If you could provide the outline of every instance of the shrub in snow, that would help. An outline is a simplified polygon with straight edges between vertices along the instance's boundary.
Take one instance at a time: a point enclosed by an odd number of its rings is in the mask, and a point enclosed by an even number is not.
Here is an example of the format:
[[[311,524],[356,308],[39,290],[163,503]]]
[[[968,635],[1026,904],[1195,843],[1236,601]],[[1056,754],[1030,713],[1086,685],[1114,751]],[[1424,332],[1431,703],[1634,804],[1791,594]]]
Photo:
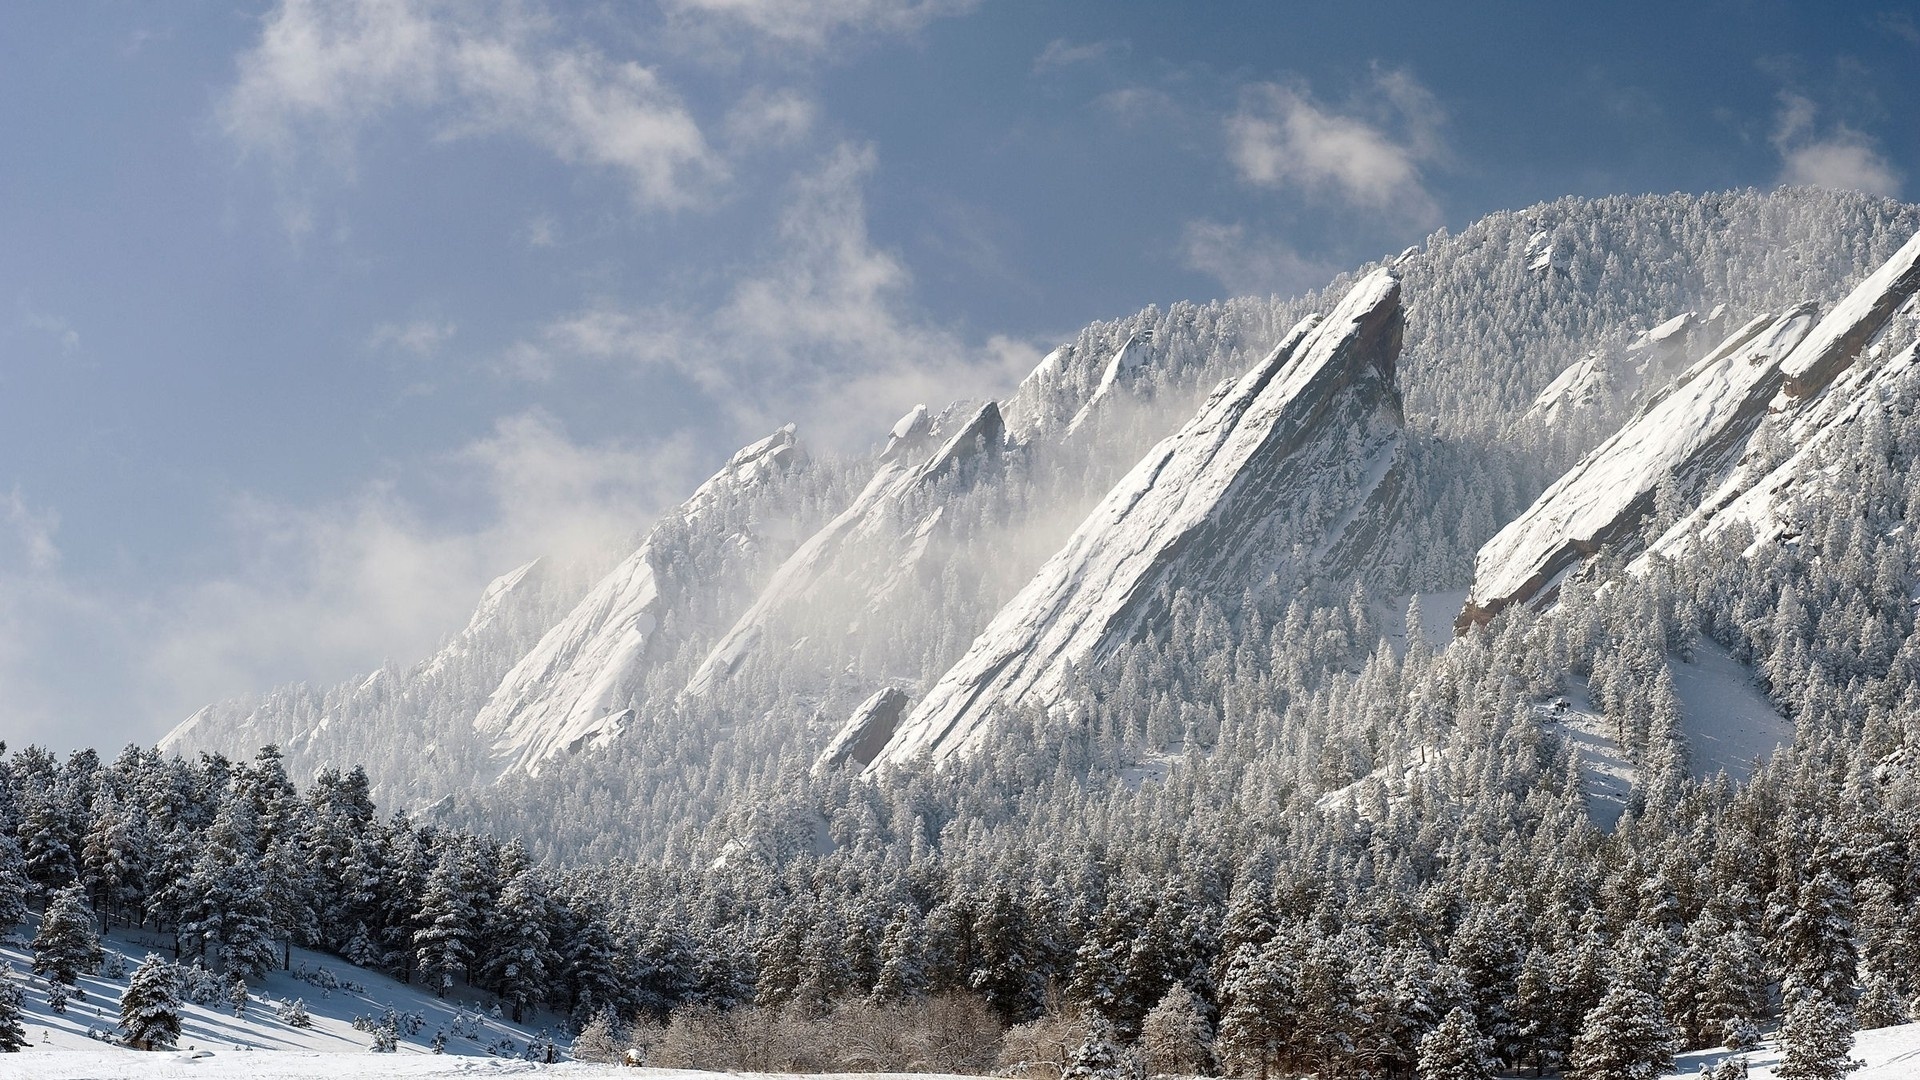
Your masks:
[[[559,1059],[559,1051],[548,1031],[542,1030],[539,1034],[530,1039],[522,1055],[528,1061],[547,1063],[556,1063]]]
[[[370,1049],[376,1053],[392,1053],[397,1051],[398,1031],[389,1022],[382,1022],[372,1028],[373,1042]]]
[[[1078,1010],[1048,1013],[1035,1020],[1009,1028],[1002,1041],[998,1062],[998,1071],[1005,1076],[1039,1078],[1060,1076],[1088,1032],[1087,1023]]]
[[[207,1006],[226,1000],[228,988],[218,977],[196,960],[190,966],[180,971],[184,998],[196,1005]]]
[[[50,1010],[57,1015],[65,1015],[70,993],[68,987],[64,984],[56,981],[48,984],[46,996]]]
[[[1752,1020],[1742,1017],[1736,1017],[1726,1021],[1722,1026],[1723,1044],[1727,1050],[1738,1053],[1755,1049],[1759,1046],[1761,1033],[1757,1024]]]
[[[279,1019],[290,1026],[297,1028],[306,1028],[311,1027],[311,1020],[304,1005],[303,999],[295,999],[289,1003],[283,1003],[277,1013]]]
[[[128,1045],[141,1050],[161,1049],[172,1045],[178,1038],[181,1026],[180,1009],[181,978],[178,967],[166,959],[150,954],[132,974],[127,991],[122,995],[120,1029]]]
[[[613,1063],[622,1059],[625,1047],[621,1029],[612,1010],[604,1009],[597,1013],[581,1030],[572,1041],[569,1052],[573,1059],[586,1062]]]
[[[98,973],[104,978],[118,980],[126,977],[129,969],[125,956],[117,951],[108,951]]]
[[[247,1007],[251,1000],[244,980],[236,977],[230,984],[228,989],[227,1000],[232,1009],[233,1015],[237,1018],[244,1017]]]

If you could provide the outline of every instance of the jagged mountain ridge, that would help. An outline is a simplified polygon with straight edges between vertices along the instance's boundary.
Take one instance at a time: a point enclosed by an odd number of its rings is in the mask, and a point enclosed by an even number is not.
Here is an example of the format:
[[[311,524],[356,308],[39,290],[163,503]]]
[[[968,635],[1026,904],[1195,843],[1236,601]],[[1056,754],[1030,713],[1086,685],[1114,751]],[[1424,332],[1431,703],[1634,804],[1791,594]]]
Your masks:
[[[1915,235],[1815,323],[1816,304],[1810,301],[1774,317],[1756,317],[1687,371],[1614,435],[1546,490],[1527,511],[1503,528],[1477,555],[1474,584],[1457,624],[1460,629],[1488,621],[1508,604],[1550,602],[1560,577],[1604,549],[1636,551],[1643,525],[1657,511],[1656,497],[1665,485],[1668,496],[1705,509],[1735,502],[1753,479],[1737,468],[1758,428],[1767,420],[1791,428],[1799,444],[1818,441],[1826,419],[1848,412],[1814,408],[1830,386],[1920,293],[1920,232]],[[1849,398],[1861,390],[1856,379],[1841,398]],[[1766,489],[1777,490],[1788,482],[1778,479]],[[1814,423],[1793,423],[1806,413]]]
[[[1116,643],[1132,638],[1157,616],[1173,583],[1225,582],[1238,589],[1285,568],[1289,577],[1303,576],[1312,566],[1286,566],[1301,543],[1309,543],[1307,563],[1339,558],[1355,525],[1363,532],[1386,527],[1384,507],[1372,505],[1376,492],[1391,492],[1403,417],[1393,374],[1404,324],[1398,278],[1378,269],[1360,281],[1326,319],[1303,320],[1270,356],[1236,383],[1222,386],[1187,425],[1156,447],[1102,502],[1064,547],[990,624],[960,662],[939,680],[890,742],[879,764],[904,764],[923,754],[937,761],[979,743],[995,710],[1026,704],[1051,705],[1074,666],[1100,662]]]
[[[1506,446],[1497,442],[1571,360],[1597,350],[1617,354],[1681,313],[1728,305],[1733,322],[1810,297],[1832,302],[1920,224],[1914,208],[1862,197],[1792,192],[1560,202],[1497,215],[1394,260],[1408,322],[1396,373],[1407,420],[1403,450],[1411,466],[1393,473],[1411,525],[1392,561],[1369,552],[1330,576],[1308,607],[1342,597],[1356,576],[1387,596],[1465,586],[1474,551],[1600,436],[1610,414],[1592,421],[1593,435],[1538,424]],[[670,761],[700,760],[722,778],[787,748],[810,761],[858,704],[888,685],[918,695],[954,665],[989,622],[1149,448],[1194,416],[1212,385],[1245,374],[1309,309],[1326,309],[1370,268],[1308,296],[1175,305],[1092,327],[1047,357],[1002,405],[1008,433],[1006,460],[983,484],[938,486],[907,501],[917,521],[941,511],[943,537],[922,553],[894,603],[836,642],[785,633],[781,650],[756,650],[725,685],[696,703],[668,708],[725,633],[761,595],[777,566],[819,530],[812,524],[764,541],[725,588],[713,588],[681,644],[646,665],[641,738],[619,739],[491,798],[533,807],[572,785],[596,784],[613,791]],[[848,509],[879,466],[873,461],[817,460],[795,469],[792,494],[760,503],[761,512],[824,523]],[[1153,335],[1149,362],[1128,369],[1068,439],[1065,429],[1098,391],[1121,349],[1143,331]],[[390,792],[418,792],[424,786],[402,754],[365,754]],[[1553,237],[1550,273],[1528,271],[1527,239],[1544,228]],[[718,551],[729,539],[709,526],[674,540]],[[248,753],[249,743],[204,732],[197,744]],[[708,795],[688,795],[681,804],[707,805]],[[682,559],[683,571],[701,577],[703,569]],[[490,761],[490,741],[471,756]],[[465,699],[491,697],[497,683]]]

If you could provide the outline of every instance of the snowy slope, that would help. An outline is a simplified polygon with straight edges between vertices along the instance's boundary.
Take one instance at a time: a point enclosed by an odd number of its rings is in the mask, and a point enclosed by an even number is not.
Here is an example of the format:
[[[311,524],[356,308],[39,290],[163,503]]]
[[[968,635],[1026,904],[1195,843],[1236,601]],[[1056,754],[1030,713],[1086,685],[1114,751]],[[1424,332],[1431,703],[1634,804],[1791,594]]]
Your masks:
[[[1094,392],[1068,424],[1066,434],[1071,436],[1096,413],[1117,388],[1134,378],[1151,360],[1151,331],[1143,331],[1130,336],[1126,342],[1113,356],[1104,370],[1100,381]]]
[[[1773,318],[1757,317],[1697,363],[1668,390],[1545,491],[1527,511],[1496,534],[1477,554],[1473,589],[1457,623],[1461,629],[1488,620],[1505,606],[1550,594],[1553,579],[1594,552],[1635,532],[1654,508],[1655,489],[1669,477],[1702,487],[1729,455],[1741,449],[1780,386],[1779,363],[1812,325],[1812,312],[1804,306]]]
[[[244,1017],[236,1018],[224,1000],[206,1005],[184,1003],[177,1052],[140,1052],[101,1042],[88,1031],[110,1034],[118,1022],[119,1001],[128,977],[82,976],[78,985],[86,997],[70,999],[65,1014],[54,1014],[47,1005],[44,983],[30,975],[31,954],[19,942],[32,939],[35,921],[16,929],[16,941],[0,942],[0,963],[11,969],[23,992],[24,1022],[32,1048],[15,1055],[0,1054],[0,1078],[159,1076],[221,1074],[234,1076],[395,1075],[407,1060],[449,1068],[459,1061],[462,1075],[486,1074],[513,1063],[488,1058],[488,1047],[503,1051],[507,1039],[520,1051],[549,1023],[558,1032],[558,1018],[542,1015],[540,1024],[517,1025],[491,1016],[491,1005],[463,988],[443,1001],[425,990],[331,957],[297,948],[292,951],[292,971],[275,971],[250,990],[252,1000]],[[422,1018],[418,1033],[400,1038],[396,1055],[372,1054],[373,1033],[353,1028],[355,1016],[382,1017],[388,1009]],[[102,945],[124,957],[129,973],[149,952],[170,955],[170,936],[115,929]],[[278,1005],[296,999],[305,1004],[312,1026],[298,1029],[278,1019]],[[443,1058],[430,1054],[430,1041],[439,1032],[447,1034]],[[304,1073],[325,1062],[325,1073]],[[195,1052],[213,1055],[187,1060]]]
[[[1403,320],[1398,278],[1382,269],[1359,281],[1327,320],[1300,323],[1269,357],[1235,383],[1223,385],[1192,420],[1153,450],[1113,489],[1054,557],[1001,612],[911,714],[875,765],[904,763],[924,753],[941,760],[978,742],[994,709],[1022,702],[1048,703],[1072,666],[1097,661],[1114,646],[1133,637],[1157,615],[1164,585],[1262,581],[1289,559],[1302,548],[1313,561],[1341,558],[1348,547],[1372,543],[1385,514],[1360,512],[1379,494],[1391,499],[1398,486],[1386,478],[1399,447],[1401,414],[1393,377]]]
[[[908,579],[939,524],[940,507],[911,520],[911,528],[902,531],[897,509],[906,499],[950,474],[975,455],[998,452],[1004,444],[1004,427],[997,404],[988,401],[945,432],[936,423],[928,433],[946,438],[930,457],[916,463],[909,460],[905,443],[890,446],[877,471],[853,503],[800,546],[777,571],[756,600],[717,643],[686,685],[683,697],[704,695],[735,671],[775,621],[797,609],[824,604],[846,605],[851,595],[855,609],[872,609]],[[930,430],[907,423],[915,413],[902,421],[908,432]],[[896,425],[896,439],[904,439],[902,426]]]
[[[1849,1080],[1909,1080],[1920,1075],[1920,1024],[1906,1024],[1857,1032],[1850,1054],[1865,1064],[1857,1071],[1847,1073]],[[1677,1056],[1675,1069],[1664,1076],[1673,1080],[1696,1080],[1703,1068],[1712,1067],[1729,1058],[1745,1056],[1749,1066],[1749,1080],[1777,1080],[1776,1066],[1781,1062],[1781,1052],[1776,1038],[1762,1040],[1760,1047],[1743,1055],[1732,1054],[1720,1048],[1693,1051]]]
[[[546,761],[617,736],[631,715],[620,692],[634,687],[637,671],[664,615],[655,568],[655,538],[668,524],[664,523],[597,585],[508,672],[473,721],[475,729],[493,737],[493,753],[502,770],[521,769],[535,774]],[[799,452],[791,425],[741,450],[667,519],[678,526],[694,521],[721,496],[755,486],[787,466]]]
[[[1901,307],[1920,291],[1920,233],[1916,233],[1900,250],[1834,307],[1781,365],[1785,379],[1784,392],[1789,398],[1803,399],[1821,392],[1841,370],[1847,368]]]
[[[1748,440],[1771,408],[1793,413],[1830,396],[1823,393],[1920,290],[1920,234],[1916,235],[1814,324],[1808,304],[1769,320],[1758,317],[1687,371],[1629,423],[1546,490],[1525,513],[1504,528],[1477,553],[1473,589],[1456,625],[1462,630],[1488,620],[1509,603],[1550,599],[1559,576],[1602,548],[1634,537],[1654,508],[1655,489],[1664,481],[1673,481],[1683,497],[1717,506],[1732,502],[1737,494],[1725,490],[1730,480],[1741,490],[1753,480],[1736,467]]]
[[[1868,408],[1883,408],[1903,389],[1920,377],[1920,346],[1910,346],[1879,367],[1851,370],[1786,426],[1787,443],[1796,448],[1784,461],[1770,469],[1737,469],[1696,510],[1681,519],[1648,548],[1651,553],[1671,558],[1683,553],[1695,534],[1709,540],[1738,524],[1752,529],[1752,549],[1787,537],[1795,525],[1791,514],[1792,502],[1823,481],[1819,463],[1824,451],[1841,439]],[[1645,555],[1632,565],[1637,572],[1647,564]]]

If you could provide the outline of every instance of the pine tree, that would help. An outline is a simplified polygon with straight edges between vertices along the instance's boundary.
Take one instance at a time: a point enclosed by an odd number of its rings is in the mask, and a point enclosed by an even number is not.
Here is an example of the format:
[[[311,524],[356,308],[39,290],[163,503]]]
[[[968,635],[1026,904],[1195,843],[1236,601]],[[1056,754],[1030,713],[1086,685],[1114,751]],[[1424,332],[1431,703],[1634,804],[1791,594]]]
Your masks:
[[[1774,1073],[1781,1080],[1837,1080],[1865,1064],[1849,1056],[1855,1038],[1852,1019],[1836,1004],[1816,991],[1802,993],[1789,1005],[1780,1034],[1782,1058]]]
[[[27,919],[29,912],[28,899],[31,887],[26,875],[25,863],[16,839],[0,827],[0,939],[4,938]]]
[[[0,965],[0,1052],[10,1053],[17,1052],[28,1045],[27,1033],[23,1023],[22,992],[9,966]]]
[[[1646,991],[1616,985],[1586,1017],[1574,1042],[1568,1074],[1570,1080],[1648,1080],[1672,1068],[1677,1038],[1656,997]]]
[[[1115,1042],[1112,1025],[1103,1018],[1095,1017],[1090,1022],[1086,1039],[1070,1056],[1061,1074],[1061,1080],[1114,1080],[1120,1075],[1121,1053]]]
[[[474,959],[475,945],[481,929],[481,915],[474,902],[473,871],[465,844],[451,841],[442,849],[439,860],[427,880],[413,940],[419,969],[429,978],[437,996],[444,997],[453,986],[455,977],[468,975]]]
[[[93,927],[93,919],[84,904],[80,884],[74,883],[56,892],[49,904],[33,942],[32,972],[67,986],[74,986],[79,975],[96,971],[104,956]]]
[[[134,972],[121,1001],[119,1027],[127,1044],[139,1050],[154,1050],[169,1047],[177,1040],[181,1029],[180,1002],[181,980],[177,965],[157,955],[149,954]]]
[[[1200,1001],[1184,983],[1176,983],[1142,1019],[1139,1047],[1149,1073],[1201,1075],[1211,1068],[1213,1056],[1213,1037],[1206,1020],[1200,1010]]]
[[[1443,1018],[1440,1025],[1423,1037],[1420,1044],[1417,1072],[1419,1080],[1492,1080],[1498,1064],[1493,1054],[1493,1040],[1481,1034],[1471,1014],[1464,1008],[1456,1007]]]
[[[537,869],[529,868],[518,873],[503,890],[492,919],[491,953],[483,967],[484,977],[493,984],[510,1009],[514,1023],[522,1023],[525,1011],[545,997],[553,964],[547,926],[550,915],[545,881]]]

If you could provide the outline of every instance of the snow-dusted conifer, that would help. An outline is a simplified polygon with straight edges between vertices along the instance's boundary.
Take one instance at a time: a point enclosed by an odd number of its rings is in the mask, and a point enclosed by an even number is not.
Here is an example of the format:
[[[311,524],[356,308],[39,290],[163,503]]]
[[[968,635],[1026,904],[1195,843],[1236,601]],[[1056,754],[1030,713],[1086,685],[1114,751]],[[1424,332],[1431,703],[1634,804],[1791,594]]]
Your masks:
[[[27,1032],[23,1024],[22,991],[9,966],[0,967],[0,1052],[10,1053],[19,1051],[28,1044]]]
[[[1568,1072],[1569,1080],[1651,1080],[1672,1067],[1677,1038],[1663,1012],[1659,1000],[1646,991],[1617,985],[1587,1014],[1574,1041]]]
[[[178,1038],[181,1028],[180,975],[175,964],[157,955],[149,954],[133,973],[120,1005],[120,1030],[128,1045],[140,1050],[157,1050],[171,1046]]]
[[[1176,983],[1143,1018],[1138,1046],[1149,1073],[1192,1075],[1204,1075],[1213,1065],[1213,1034],[1201,1009],[1201,1002],[1184,983]]]
[[[1499,1064],[1493,1053],[1493,1040],[1481,1033],[1472,1016],[1465,1008],[1456,1007],[1445,1016],[1439,1025],[1423,1037],[1420,1044],[1417,1072],[1419,1080],[1491,1080]]]
[[[33,941],[32,973],[47,977],[49,981],[74,986],[78,975],[94,973],[104,957],[78,882],[56,892],[43,915],[39,929]]]
[[[1783,1058],[1774,1071],[1779,1080],[1839,1080],[1865,1063],[1850,1057],[1855,1031],[1852,1020],[1843,1009],[1816,991],[1803,993],[1789,1004],[1779,1038]]]

